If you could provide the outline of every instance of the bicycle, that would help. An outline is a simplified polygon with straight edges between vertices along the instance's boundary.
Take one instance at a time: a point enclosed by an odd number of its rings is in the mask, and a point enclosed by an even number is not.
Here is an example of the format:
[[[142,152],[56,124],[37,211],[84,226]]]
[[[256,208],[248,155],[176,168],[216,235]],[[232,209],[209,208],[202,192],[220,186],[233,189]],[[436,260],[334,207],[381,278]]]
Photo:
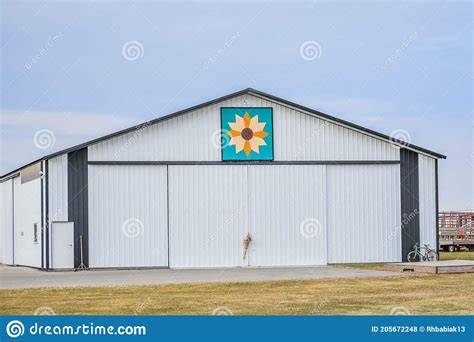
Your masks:
[[[427,261],[436,261],[437,259],[437,254],[435,250],[429,248],[429,244],[424,244],[424,247],[419,247],[418,243],[417,242],[414,246],[414,250],[408,253],[407,258],[408,262],[414,262],[418,260]],[[421,251],[423,250],[425,251],[422,255]]]

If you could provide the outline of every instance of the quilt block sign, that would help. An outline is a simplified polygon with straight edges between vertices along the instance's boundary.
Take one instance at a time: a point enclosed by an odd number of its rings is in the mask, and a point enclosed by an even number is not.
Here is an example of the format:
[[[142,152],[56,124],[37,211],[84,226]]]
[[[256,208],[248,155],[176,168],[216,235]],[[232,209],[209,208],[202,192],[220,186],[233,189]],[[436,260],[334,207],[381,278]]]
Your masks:
[[[222,151],[222,161],[237,160],[241,161],[250,160],[273,160],[273,135],[272,108],[223,107],[221,110]]]

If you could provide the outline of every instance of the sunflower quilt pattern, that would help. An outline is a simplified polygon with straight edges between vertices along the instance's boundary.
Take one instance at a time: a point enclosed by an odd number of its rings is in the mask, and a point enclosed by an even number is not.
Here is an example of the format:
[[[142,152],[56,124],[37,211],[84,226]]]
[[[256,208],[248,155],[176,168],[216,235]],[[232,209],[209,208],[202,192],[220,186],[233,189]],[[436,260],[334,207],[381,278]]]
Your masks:
[[[273,113],[272,108],[257,108],[237,107],[231,108],[221,108],[222,154],[222,160],[273,160]]]

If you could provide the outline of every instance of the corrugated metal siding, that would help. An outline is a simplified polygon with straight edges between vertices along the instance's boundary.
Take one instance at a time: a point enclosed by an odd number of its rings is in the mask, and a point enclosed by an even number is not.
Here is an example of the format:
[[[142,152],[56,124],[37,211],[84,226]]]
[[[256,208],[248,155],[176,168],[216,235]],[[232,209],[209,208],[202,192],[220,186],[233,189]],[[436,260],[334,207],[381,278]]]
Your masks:
[[[168,266],[167,204],[167,179],[166,166],[89,166],[89,225],[90,267],[137,267]]]
[[[68,221],[68,168],[67,170],[68,161],[67,154],[65,154],[48,160],[48,184],[49,206],[49,222],[56,221]]]
[[[408,253],[413,250],[415,244],[420,244],[420,232],[419,183],[418,158],[418,153],[405,149],[401,149],[400,154],[401,161],[400,166],[401,205],[402,249],[402,260],[406,262]]]
[[[436,181],[435,176],[436,160],[427,156],[419,155],[418,158],[419,184],[420,229],[420,243],[422,247],[425,244],[429,244],[431,248],[436,249],[436,215],[437,217],[436,208]]]
[[[303,165],[299,166],[266,166],[249,166],[248,180],[249,208],[249,230],[253,238],[249,254],[249,261],[251,266],[320,265],[325,265],[327,261],[326,185],[326,166]]]
[[[226,165],[218,166],[200,165],[202,166],[169,166],[169,191],[170,267],[206,267],[239,266],[246,264],[243,259],[243,243],[248,227],[247,166]]]
[[[318,119],[309,115],[305,115],[295,110],[281,106],[274,106],[275,117],[274,118],[275,160],[398,160],[399,153],[397,147],[381,140],[373,138],[368,136],[332,123]],[[271,106],[271,102],[265,101],[266,105]]]
[[[398,165],[348,165],[344,166],[327,166],[327,184],[328,228],[328,263],[385,262],[401,261],[400,224],[400,171]]]
[[[156,160],[182,161],[197,160],[220,160],[220,130],[219,108],[216,104],[212,106],[195,111],[183,116],[179,116],[154,125],[148,126],[134,132],[119,136],[89,147],[89,160],[116,160],[120,161],[129,160],[145,161]]]
[[[15,264],[20,265],[36,267],[41,267],[41,180],[40,178],[21,184],[20,176],[14,179],[14,260]],[[34,244],[34,224],[38,223],[38,242]]]
[[[106,141],[89,146],[89,161],[221,161],[220,148],[220,107],[273,107],[274,145],[274,160],[278,161],[301,160],[399,160],[399,148],[387,142],[326,121],[268,100],[247,94],[230,99],[141,129],[134,132],[114,137]]]
[[[12,265],[13,263],[13,195],[13,180],[9,180],[4,182],[0,183],[0,263]]]

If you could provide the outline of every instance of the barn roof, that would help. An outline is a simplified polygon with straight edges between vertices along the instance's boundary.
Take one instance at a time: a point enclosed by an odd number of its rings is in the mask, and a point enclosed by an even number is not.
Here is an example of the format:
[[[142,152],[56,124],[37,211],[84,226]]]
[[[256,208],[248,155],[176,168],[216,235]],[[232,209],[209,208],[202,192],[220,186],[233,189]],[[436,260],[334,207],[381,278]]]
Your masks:
[[[248,88],[211,100],[204,103],[181,110],[119,131],[89,141],[78,145],[55,152],[33,161],[3,175],[0,178],[4,178],[17,172],[23,168],[41,161],[53,158],[57,156],[75,151],[88,146],[108,139],[123,134],[128,133],[146,126],[160,122],[210,105],[218,103],[237,96],[248,94],[268,99],[275,102],[278,102],[284,105],[295,108],[301,111],[306,112],[321,118],[379,138],[426,155],[441,159],[446,159],[445,155],[393,138],[387,135],[358,125],[309,108],[267,93],[250,88]]]

